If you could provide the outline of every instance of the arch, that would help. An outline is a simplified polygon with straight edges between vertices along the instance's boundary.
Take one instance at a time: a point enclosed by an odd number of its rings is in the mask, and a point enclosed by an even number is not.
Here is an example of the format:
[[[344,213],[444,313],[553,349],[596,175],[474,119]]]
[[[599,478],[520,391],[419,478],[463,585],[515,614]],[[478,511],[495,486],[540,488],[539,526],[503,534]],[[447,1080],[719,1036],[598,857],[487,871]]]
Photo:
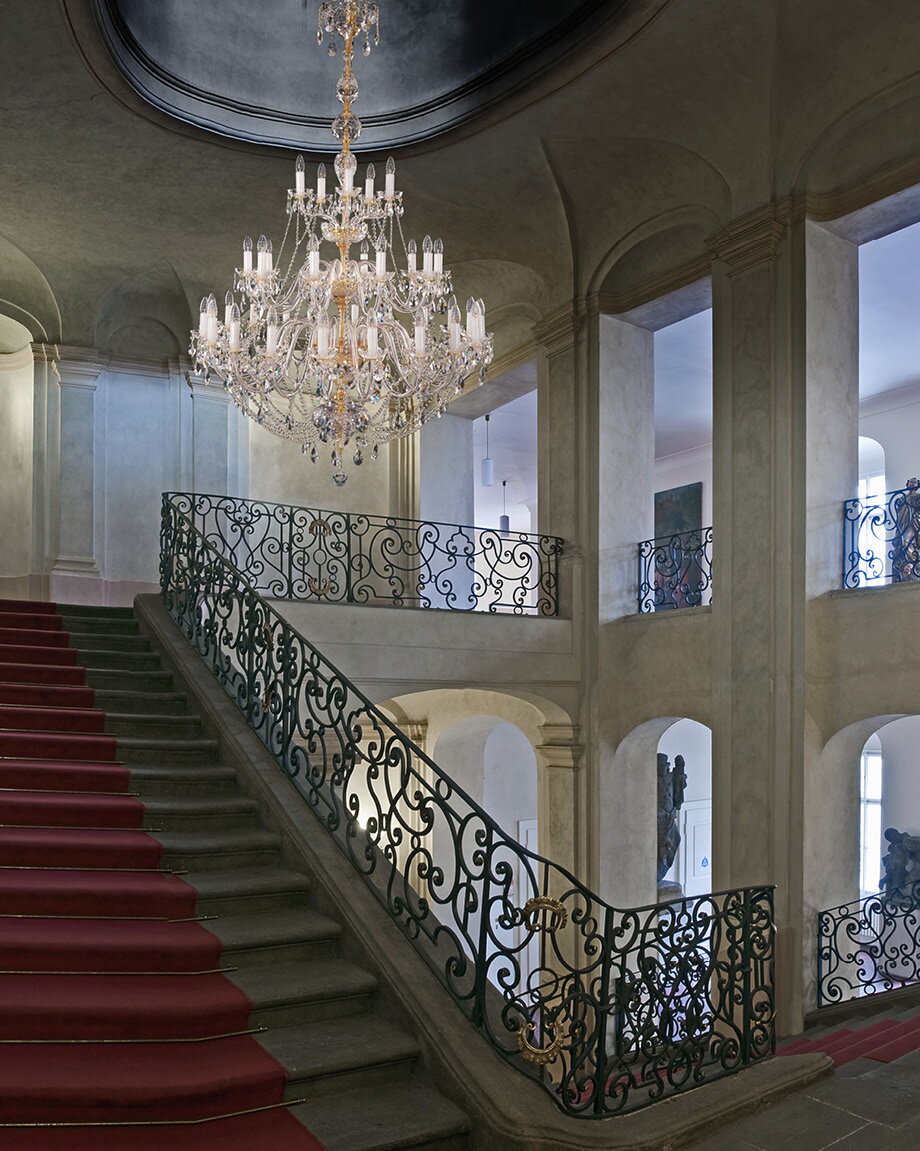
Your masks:
[[[108,295],[101,306],[96,318],[94,340],[99,349],[110,354],[149,359],[164,359],[175,356],[187,347],[192,320],[187,298],[175,270],[166,260],[123,279]]]
[[[654,831],[657,821],[657,774],[655,768],[660,741],[667,731],[682,718],[702,722],[694,716],[670,715],[651,718],[637,724],[620,741],[613,755],[609,769],[599,780],[599,820],[598,843],[600,895],[618,907],[642,906],[657,901],[656,867],[657,839]]]
[[[885,472],[885,464],[886,456],[884,447],[878,439],[861,434],[858,437],[858,474],[860,479],[866,476]]]
[[[20,352],[32,342],[32,333],[23,323],[6,315],[0,314],[0,356],[9,356]]]
[[[620,237],[605,253],[589,278],[588,294],[621,290],[627,287],[634,287],[693,258],[705,253],[705,239],[723,225],[723,221],[715,211],[702,204],[688,204],[667,209],[645,220]],[[621,278],[613,275],[619,265],[623,269]],[[633,254],[632,267],[625,262]]]
[[[28,329],[33,342],[57,343],[62,339],[60,310],[49,283],[35,262],[10,239],[0,233],[0,312]]]
[[[512,689],[495,690],[472,688],[439,688],[405,694],[385,700],[377,704],[401,729],[412,723],[426,724],[426,742],[429,749],[434,747],[442,731],[457,720],[474,715],[494,716],[519,728],[536,747],[545,742],[545,727],[574,729],[572,717],[558,704],[545,697]]]
[[[914,75],[851,105],[831,122],[792,162],[793,186],[796,193],[810,192],[827,195],[833,199],[840,190],[897,165],[905,168],[898,182],[900,188],[916,183],[920,170],[917,165],[914,130],[920,111],[920,76]],[[899,189],[892,186],[885,191],[873,194],[873,200]],[[860,205],[844,205],[838,215]]]

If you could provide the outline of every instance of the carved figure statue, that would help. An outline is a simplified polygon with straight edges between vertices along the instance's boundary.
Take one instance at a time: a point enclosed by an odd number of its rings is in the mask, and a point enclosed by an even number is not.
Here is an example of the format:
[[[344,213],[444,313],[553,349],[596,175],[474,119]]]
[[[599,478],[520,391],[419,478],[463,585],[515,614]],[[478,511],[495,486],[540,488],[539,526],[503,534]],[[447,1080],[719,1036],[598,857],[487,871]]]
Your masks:
[[[657,879],[660,883],[673,864],[681,841],[678,823],[678,813],[683,804],[687,781],[684,758],[679,755],[675,756],[673,771],[667,754],[657,753],[657,782],[658,800],[657,823],[658,846],[657,855]]]
[[[892,553],[892,574],[895,582],[901,582],[920,579],[920,479],[913,477],[906,482],[903,498],[898,507],[897,520],[897,535]]]
[[[888,844],[888,853],[884,856],[882,861],[884,872],[881,878],[881,890],[888,895],[910,895],[920,879],[920,837],[910,835],[889,827],[883,834]]]

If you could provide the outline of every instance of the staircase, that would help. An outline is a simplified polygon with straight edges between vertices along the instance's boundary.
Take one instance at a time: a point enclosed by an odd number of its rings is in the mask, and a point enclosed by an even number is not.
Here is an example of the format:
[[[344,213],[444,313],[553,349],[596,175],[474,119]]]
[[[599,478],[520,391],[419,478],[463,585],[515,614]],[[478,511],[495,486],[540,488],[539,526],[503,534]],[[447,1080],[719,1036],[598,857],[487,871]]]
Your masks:
[[[900,1012],[893,1011],[890,1005],[876,1013],[857,1017],[826,1027],[814,1027],[780,1046],[777,1051],[778,1056],[815,1053],[827,1054],[837,1068],[860,1059],[871,1060],[878,1064],[887,1064],[920,1049],[920,1008],[915,1004]]]
[[[309,879],[283,862],[279,837],[261,824],[258,805],[241,794],[233,771],[220,764],[217,743],[207,738],[127,609],[0,601],[0,1145],[7,1151],[145,1151],[156,1148],[291,1151],[459,1151],[468,1147],[467,1118],[426,1081],[415,1039],[383,1015],[374,977],[340,952],[338,923],[311,909]]]

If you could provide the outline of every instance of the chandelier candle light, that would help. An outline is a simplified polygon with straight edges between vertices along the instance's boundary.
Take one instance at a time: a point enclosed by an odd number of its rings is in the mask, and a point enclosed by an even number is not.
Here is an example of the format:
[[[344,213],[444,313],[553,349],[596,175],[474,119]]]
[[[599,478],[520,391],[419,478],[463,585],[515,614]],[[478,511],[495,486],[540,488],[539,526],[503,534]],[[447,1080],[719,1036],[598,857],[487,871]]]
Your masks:
[[[326,165],[318,165],[315,190],[307,188],[304,157],[297,157],[294,188],[287,192],[287,228],[278,254],[266,237],[244,239],[242,267],[236,270],[234,292],[227,292],[222,321],[214,294],[202,300],[198,331],[192,331],[190,353],[198,371],[219,377],[244,413],[278,436],[298,442],[315,463],[321,449],[329,449],[336,485],[346,483],[346,456],[360,466],[367,448],[375,459],[378,445],[412,434],[431,417],[440,415],[474,372],[483,375],[492,358],[492,336],[486,333],[483,301],[469,298],[464,315],[451,291],[450,273],[443,268],[443,243],[425,236],[420,254],[414,239],[406,244],[402,229],[402,193],[395,188],[395,162],[387,160],[383,190],[378,190],[374,164],[367,165],[363,183],[357,180],[357,162],[351,148],[362,128],[352,107],[359,90],[352,71],[355,41],[363,37],[363,55],[379,42],[379,5],[361,0],[331,0],[320,4],[317,39],[321,46],[327,34],[329,55],[336,55],[336,36],[343,39],[344,68],[336,90],[343,107],[331,128],[342,148],[333,162],[337,188],[327,190]],[[322,241],[333,244],[338,252],[330,259],[321,258]],[[401,267],[396,264],[396,236],[405,258]],[[359,246],[357,260],[350,249]]]

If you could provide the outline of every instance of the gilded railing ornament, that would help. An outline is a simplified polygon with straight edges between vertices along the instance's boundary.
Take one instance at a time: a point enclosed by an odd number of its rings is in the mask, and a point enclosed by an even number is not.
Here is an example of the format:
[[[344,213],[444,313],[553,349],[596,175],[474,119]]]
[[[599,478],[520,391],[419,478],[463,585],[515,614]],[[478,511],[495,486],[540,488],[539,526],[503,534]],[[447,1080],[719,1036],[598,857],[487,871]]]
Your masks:
[[[330,582],[327,578],[320,581],[315,580],[312,576],[307,579],[307,585],[310,591],[316,596],[321,597],[328,594],[330,587]]]
[[[568,920],[568,914],[563,904],[557,900],[547,896],[538,896],[528,900],[523,909],[523,916],[526,927],[531,931],[542,931],[551,933],[564,928]],[[543,916],[541,912],[548,912],[548,916]]]
[[[311,522],[309,526],[309,532],[311,536],[326,535],[330,530],[330,525],[328,521],[321,517],[316,517]]]
[[[535,1033],[536,1028],[534,1022],[526,1022],[517,1034],[518,1048],[523,1058],[529,1062],[538,1065],[545,1065],[554,1061],[560,1053],[563,1043],[561,1035],[554,1033],[550,1043],[545,1047],[536,1047],[529,1042],[528,1036]]]

